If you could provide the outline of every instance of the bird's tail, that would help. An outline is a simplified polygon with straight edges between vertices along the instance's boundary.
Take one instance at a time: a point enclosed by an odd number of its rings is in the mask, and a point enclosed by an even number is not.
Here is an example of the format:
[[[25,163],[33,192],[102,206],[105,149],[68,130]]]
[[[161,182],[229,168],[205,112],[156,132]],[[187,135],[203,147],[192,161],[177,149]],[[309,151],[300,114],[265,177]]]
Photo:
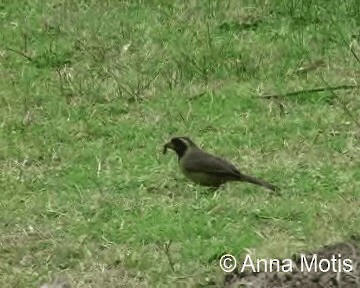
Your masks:
[[[243,181],[251,183],[262,186],[269,189],[273,191],[278,191],[279,189],[279,188],[263,180],[249,175],[243,174],[241,174],[241,178],[240,181]]]

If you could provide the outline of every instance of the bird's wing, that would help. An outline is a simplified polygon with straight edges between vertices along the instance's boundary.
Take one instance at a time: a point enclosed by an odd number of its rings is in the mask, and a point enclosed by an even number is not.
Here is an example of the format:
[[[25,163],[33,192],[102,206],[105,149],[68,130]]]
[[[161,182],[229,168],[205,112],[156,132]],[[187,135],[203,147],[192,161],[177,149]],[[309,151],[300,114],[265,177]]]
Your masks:
[[[238,169],[233,165],[227,161],[207,153],[204,153],[204,155],[197,155],[193,158],[191,154],[187,157],[192,157],[191,161],[183,161],[183,165],[185,169],[191,172],[196,172],[220,175],[234,177],[239,177],[240,173]]]

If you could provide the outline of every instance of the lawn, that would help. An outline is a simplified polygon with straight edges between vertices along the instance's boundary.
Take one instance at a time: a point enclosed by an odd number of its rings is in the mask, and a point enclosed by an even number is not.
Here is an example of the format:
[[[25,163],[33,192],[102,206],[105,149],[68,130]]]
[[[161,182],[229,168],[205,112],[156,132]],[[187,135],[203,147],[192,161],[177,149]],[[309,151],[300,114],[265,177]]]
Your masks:
[[[277,0],[237,1],[164,1],[158,0],[140,1],[4,1],[0,6],[1,33],[0,38],[0,200],[0,287],[36,287],[57,277],[65,277],[76,287],[221,287],[225,273],[219,267],[220,256],[229,252],[239,259],[250,251],[262,257],[288,257],[297,252],[316,248],[359,235],[360,219],[360,110],[359,93],[360,67],[360,6],[356,0],[334,1]],[[175,153],[162,154],[162,147],[172,136],[188,136],[205,150],[228,159],[244,172],[264,179],[282,188],[278,195],[257,186],[243,183],[230,183],[215,193],[191,183],[180,173]],[[290,95],[285,93],[315,88],[326,90]],[[348,85],[337,90],[329,88]]]

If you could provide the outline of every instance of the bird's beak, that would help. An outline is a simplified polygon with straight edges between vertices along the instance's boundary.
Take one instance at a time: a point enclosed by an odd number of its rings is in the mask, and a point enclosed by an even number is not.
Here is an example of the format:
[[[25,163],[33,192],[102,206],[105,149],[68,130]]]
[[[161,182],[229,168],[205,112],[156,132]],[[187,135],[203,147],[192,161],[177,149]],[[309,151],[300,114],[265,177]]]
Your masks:
[[[163,148],[163,154],[165,154],[166,153],[168,148],[171,149],[175,150],[174,149],[174,147],[172,143],[170,142],[169,142],[165,144]]]

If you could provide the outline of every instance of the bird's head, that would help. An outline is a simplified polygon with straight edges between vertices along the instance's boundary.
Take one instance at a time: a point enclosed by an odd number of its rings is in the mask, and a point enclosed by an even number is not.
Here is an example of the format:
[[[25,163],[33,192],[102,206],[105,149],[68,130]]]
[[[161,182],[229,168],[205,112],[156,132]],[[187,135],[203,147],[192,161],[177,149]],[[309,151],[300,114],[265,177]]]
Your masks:
[[[169,142],[164,145],[163,151],[164,155],[166,153],[168,148],[174,150],[180,159],[183,155],[184,155],[189,148],[193,147],[197,148],[197,145],[191,140],[187,137],[173,137]]]

